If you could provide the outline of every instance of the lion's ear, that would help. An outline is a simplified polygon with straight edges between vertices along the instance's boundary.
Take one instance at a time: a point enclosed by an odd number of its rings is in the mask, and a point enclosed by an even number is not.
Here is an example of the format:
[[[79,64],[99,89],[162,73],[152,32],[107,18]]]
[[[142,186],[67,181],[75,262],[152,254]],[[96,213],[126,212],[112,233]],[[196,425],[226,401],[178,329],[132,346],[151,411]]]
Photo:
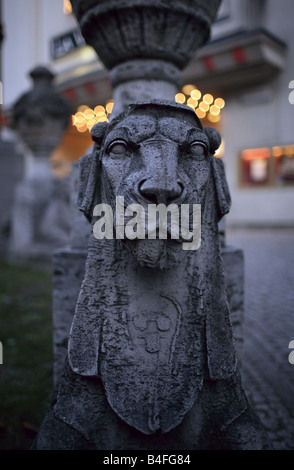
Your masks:
[[[109,125],[108,122],[102,122],[94,125],[91,130],[91,135],[94,142],[99,146],[101,146],[104,136]]]
[[[216,157],[212,157],[212,169],[215,187],[216,193],[217,204],[218,214],[218,221],[220,221],[224,215],[228,213],[231,207],[231,198],[229,189],[225,173],[224,165],[221,159]]]
[[[222,160],[213,156],[221,144],[221,136],[217,129],[207,126],[203,128],[208,138],[210,147],[209,148],[209,152],[212,156],[212,168],[215,186],[217,202],[218,212],[218,221],[220,221],[223,216],[228,213],[231,207],[231,198],[229,189],[225,173],[224,165]]]
[[[213,128],[214,127],[205,126],[203,129],[207,136],[209,141],[210,146],[209,151],[212,155],[214,155],[216,150],[220,147],[221,143],[221,136],[217,129]]]
[[[78,195],[78,207],[85,215],[89,221],[91,221],[94,207],[99,202],[100,194],[100,154],[101,146],[108,124],[109,123],[104,122],[94,125],[91,132],[94,145],[91,151],[79,159],[79,172]]]

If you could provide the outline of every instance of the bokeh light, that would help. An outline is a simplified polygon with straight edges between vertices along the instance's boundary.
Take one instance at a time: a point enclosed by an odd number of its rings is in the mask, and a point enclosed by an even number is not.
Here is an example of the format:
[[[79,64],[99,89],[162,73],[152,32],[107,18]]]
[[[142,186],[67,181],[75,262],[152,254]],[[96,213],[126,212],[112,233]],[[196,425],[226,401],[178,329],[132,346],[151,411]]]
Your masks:
[[[219,97],[215,98],[211,93],[202,93],[195,85],[191,84],[187,84],[183,86],[181,91],[175,95],[175,101],[179,103],[185,104],[194,110],[197,115],[200,119],[206,119],[214,124],[220,122],[221,118],[221,110],[225,107],[225,102],[223,98]]]

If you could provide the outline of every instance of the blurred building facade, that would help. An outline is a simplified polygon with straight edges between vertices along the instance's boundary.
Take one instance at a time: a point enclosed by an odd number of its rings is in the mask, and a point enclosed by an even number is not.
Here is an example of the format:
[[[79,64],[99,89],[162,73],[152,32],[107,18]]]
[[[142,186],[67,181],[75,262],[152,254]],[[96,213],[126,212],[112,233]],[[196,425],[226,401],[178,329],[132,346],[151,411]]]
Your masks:
[[[292,39],[294,3],[290,0],[223,0],[209,43],[202,48],[183,74],[183,87],[175,97],[176,101],[183,102],[194,108],[204,125],[216,126],[224,137],[219,156],[224,159],[233,201],[232,209],[227,218],[227,224],[234,226],[294,226],[294,137],[293,133],[294,111],[294,44]],[[40,64],[49,67],[56,76],[55,81],[57,89],[64,94],[71,106],[72,122],[61,144],[52,157],[56,172],[62,174],[70,171],[70,162],[78,159],[91,144],[90,130],[94,123],[108,119],[112,108],[112,93],[107,72],[92,49],[84,43],[68,0],[2,0],[2,20],[4,28],[4,39],[2,47],[2,71],[4,111],[9,126],[9,110],[16,99],[29,85],[28,71]]]

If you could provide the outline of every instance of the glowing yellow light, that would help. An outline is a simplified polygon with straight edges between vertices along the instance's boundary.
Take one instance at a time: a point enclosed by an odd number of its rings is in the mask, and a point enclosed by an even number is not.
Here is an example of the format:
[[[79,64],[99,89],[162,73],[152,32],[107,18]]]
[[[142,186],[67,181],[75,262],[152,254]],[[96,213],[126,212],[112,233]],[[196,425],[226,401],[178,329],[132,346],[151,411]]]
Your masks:
[[[80,105],[77,109],[78,112],[83,112],[87,109],[88,109],[90,108],[86,105]]]
[[[200,91],[198,89],[194,89],[191,93],[191,97],[195,99],[195,100],[199,100],[200,99],[202,95]]]
[[[94,117],[94,112],[93,110],[89,108],[90,109],[87,109],[84,111],[84,115],[87,120],[92,119],[90,118]]]
[[[93,126],[96,122],[97,124],[97,118],[95,117],[90,118],[87,122],[87,125]]]
[[[77,117],[76,125],[75,123],[76,127],[84,127],[82,126],[86,125],[86,121],[84,119],[78,118]]]
[[[209,121],[215,123],[219,122],[220,120],[220,115],[216,115],[209,113],[208,116],[207,115]]]
[[[216,98],[214,102],[214,103],[218,108],[222,109],[225,105],[225,101],[221,98]]]
[[[83,113],[82,112],[78,112],[75,114],[76,122],[76,123],[80,123],[84,122],[85,118]]]
[[[205,94],[203,97],[203,101],[209,105],[212,103],[214,98],[213,97],[211,94]]]
[[[215,157],[219,157],[219,158],[223,156],[225,148],[225,144],[223,139],[220,146],[218,149],[217,149],[214,155]]]
[[[282,148],[278,146],[274,146],[272,149],[272,153],[274,157],[281,157],[283,153],[282,150]]]
[[[98,122],[108,122],[108,119],[106,115],[99,117],[97,121]]]
[[[99,105],[94,108],[94,112],[96,116],[100,116],[104,114],[105,114],[105,108],[103,106]]]
[[[284,149],[284,154],[287,156],[292,156],[293,154],[293,146],[289,145],[287,146],[285,146]]]
[[[206,103],[202,101],[199,105],[199,109],[204,112],[207,112],[209,109],[209,105]]]
[[[113,109],[114,103],[113,101],[109,101],[108,103],[107,101],[106,107],[105,107],[108,114],[111,114]]]
[[[64,0],[63,3],[63,12],[66,14],[71,14],[72,12],[72,6],[70,0]]]
[[[193,90],[195,90],[195,86],[191,84],[186,84],[188,85],[184,85],[182,89],[183,93],[187,95],[190,95]]]
[[[206,114],[207,113],[201,110],[202,109],[197,108],[195,112],[196,112],[197,116],[201,119],[205,118]]]
[[[187,103],[187,105],[192,107],[196,108],[198,104],[198,101],[193,98],[189,97],[191,98],[188,98]]]
[[[86,132],[88,129],[87,125],[85,124],[87,123],[82,123],[84,124],[77,125],[77,128],[79,132]]]
[[[186,98],[184,94],[182,93],[177,93],[175,96],[175,101],[179,103],[184,104],[186,100]]]
[[[210,113],[215,116],[218,116],[220,113],[220,108],[215,105],[212,105],[210,108]]]
[[[74,115],[72,115],[72,125],[75,125],[76,123],[76,116]]]

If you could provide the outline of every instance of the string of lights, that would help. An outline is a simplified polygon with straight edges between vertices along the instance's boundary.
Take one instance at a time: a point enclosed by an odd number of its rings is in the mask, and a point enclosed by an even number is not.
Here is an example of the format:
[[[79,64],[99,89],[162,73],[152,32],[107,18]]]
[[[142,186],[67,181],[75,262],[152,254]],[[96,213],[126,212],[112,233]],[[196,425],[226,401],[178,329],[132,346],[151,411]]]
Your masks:
[[[200,119],[208,119],[210,122],[215,123],[219,122],[221,118],[221,110],[225,107],[225,102],[223,98],[217,97],[215,98],[209,93],[202,95],[201,91],[193,85],[188,84],[188,85],[183,86],[182,91],[175,95],[175,101],[179,103],[184,104],[192,108]],[[108,121],[113,108],[114,102],[113,100],[109,100],[105,105],[106,106],[99,105],[92,109],[86,105],[79,106],[76,113],[72,117],[72,124],[76,127],[79,132],[90,132],[94,125],[99,122]]]

